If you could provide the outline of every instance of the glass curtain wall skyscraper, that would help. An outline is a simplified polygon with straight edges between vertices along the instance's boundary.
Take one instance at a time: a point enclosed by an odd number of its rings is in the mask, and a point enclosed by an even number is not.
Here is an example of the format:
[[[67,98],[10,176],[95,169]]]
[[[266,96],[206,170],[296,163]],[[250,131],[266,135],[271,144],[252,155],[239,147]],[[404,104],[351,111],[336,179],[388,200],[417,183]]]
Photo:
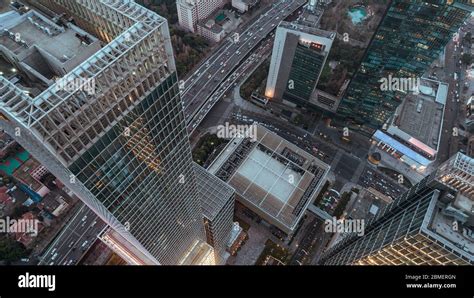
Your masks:
[[[326,251],[319,262],[326,265],[470,265],[474,264],[474,193],[474,159],[458,152],[440,167],[400,197],[390,204],[368,223],[363,236],[347,236]]]
[[[334,32],[325,31],[312,27],[305,26],[298,23],[281,22],[276,31],[274,44],[265,93],[266,97],[281,101],[286,100],[302,106],[310,106],[314,104],[316,87],[336,35]]]
[[[1,116],[0,127],[11,135],[117,232],[140,250],[150,259],[152,264],[182,264],[193,249],[205,240],[202,215],[182,105],[167,20],[129,0],[96,0],[82,1],[60,0],[39,0],[31,4],[45,7],[59,15],[71,16],[77,26],[93,34],[103,41],[105,46],[35,98],[30,97],[0,75]],[[92,81],[94,88],[93,95],[82,88],[85,81]],[[75,88],[60,88],[66,84]]]
[[[438,0],[433,1],[409,0],[392,0],[390,5],[375,34],[356,73],[352,79],[337,111],[338,122],[348,124],[358,130],[371,134],[385,123],[393,114],[395,110],[404,98],[404,93],[392,90],[381,90],[381,79],[391,76],[395,78],[416,78],[421,76],[438,57],[454,34],[474,9],[474,4],[468,1]]]

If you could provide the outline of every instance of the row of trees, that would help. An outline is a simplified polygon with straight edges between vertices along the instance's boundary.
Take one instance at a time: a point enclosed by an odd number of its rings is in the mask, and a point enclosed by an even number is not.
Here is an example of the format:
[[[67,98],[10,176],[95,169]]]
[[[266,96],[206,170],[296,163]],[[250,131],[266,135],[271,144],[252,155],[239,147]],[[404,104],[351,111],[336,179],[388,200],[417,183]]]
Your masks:
[[[343,213],[347,206],[350,200],[352,192],[346,192],[341,195],[341,198],[333,213],[333,216],[337,217],[335,218],[340,218],[343,214]]]
[[[222,144],[226,143],[227,141],[221,138],[218,138],[215,134],[213,135],[207,135],[203,137],[200,141],[200,142],[196,148],[193,152],[193,160],[197,163],[202,166],[204,164],[215,149]]]
[[[356,72],[364,53],[364,49],[345,42],[338,39],[335,39],[326,63],[318,83],[318,88],[330,94],[337,95],[345,80]],[[338,62],[338,64],[333,71],[329,66],[329,61],[334,61]]]
[[[167,19],[170,24],[176,24],[178,21],[176,2],[176,0],[137,0],[137,4],[138,3],[156,12],[160,15]]]
[[[171,39],[174,50],[176,61],[176,65],[179,77],[183,77],[197,65],[205,56],[209,48],[209,43],[203,38],[199,36],[188,33],[176,28],[172,28],[170,32],[171,34]]]
[[[16,241],[5,234],[0,234],[0,262],[2,261],[8,264],[19,260],[28,256],[30,252],[24,247],[24,245]]]
[[[164,17],[169,21],[171,40],[174,51],[177,70],[179,78],[185,77],[188,72],[204,58],[209,48],[209,43],[202,37],[188,33],[179,29],[178,26],[178,20],[177,9],[175,0],[137,0],[137,2]]]
[[[256,91],[259,87],[263,86],[268,75],[268,73],[270,65],[270,61],[266,59],[266,61],[262,63],[248,79],[242,85],[240,91],[241,96],[245,99],[250,100],[251,98],[252,92]]]

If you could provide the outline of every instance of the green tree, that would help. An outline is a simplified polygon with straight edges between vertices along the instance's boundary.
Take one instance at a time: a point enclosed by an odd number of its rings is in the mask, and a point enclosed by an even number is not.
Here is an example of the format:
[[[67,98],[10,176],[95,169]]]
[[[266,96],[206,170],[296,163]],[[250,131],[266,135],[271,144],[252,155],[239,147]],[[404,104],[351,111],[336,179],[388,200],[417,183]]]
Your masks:
[[[24,246],[24,245],[14,240],[9,237],[5,236],[1,237],[0,235],[0,260],[10,263],[16,261],[20,259],[28,256],[29,252]]]
[[[461,58],[461,62],[464,64],[469,65],[472,63],[473,63],[473,59],[471,54],[466,53],[464,54],[463,54]]]
[[[340,218],[346,208],[346,207],[350,200],[352,192],[346,192],[341,195],[341,198],[339,202],[334,211],[333,216],[337,217],[335,218]]]
[[[11,215],[12,218],[16,219],[21,218],[22,215],[29,211],[29,208],[25,206],[21,205],[21,206],[16,207],[13,211]]]

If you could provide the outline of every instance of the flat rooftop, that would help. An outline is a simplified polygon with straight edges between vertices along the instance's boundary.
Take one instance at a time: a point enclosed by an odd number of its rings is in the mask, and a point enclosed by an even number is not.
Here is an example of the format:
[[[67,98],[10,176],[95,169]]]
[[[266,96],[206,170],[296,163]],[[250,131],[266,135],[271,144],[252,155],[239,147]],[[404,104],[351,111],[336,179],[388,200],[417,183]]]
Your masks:
[[[286,29],[295,31],[309,34],[334,40],[336,34],[335,32],[327,31],[314,27],[308,26],[295,22],[290,22],[282,21],[278,27],[284,28]]]
[[[309,27],[319,28],[320,20],[324,12],[324,11],[318,8],[316,8],[313,10],[311,10],[309,4],[307,4],[296,22],[300,24]]]
[[[310,154],[285,140],[262,126],[256,125],[257,137],[255,142],[248,139],[236,138],[231,141],[210,167],[209,171],[226,182],[235,189],[247,207],[259,214],[271,223],[290,231],[294,229],[307,207],[314,199],[321,187],[329,170],[329,166]]]
[[[198,25],[211,31],[212,32],[217,34],[223,31],[223,27],[215,22],[215,21],[210,19],[206,19],[198,22]]]
[[[20,55],[21,53],[34,46],[41,48],[61,62],[66,62],[75,57],[90,45],[82,39],[78,37],[78,31],[65,27],[59,26],[45,17],[34,11],[30,11],[22,16],[15,12],[10,12],[0,16],[0,43],[16,55]],[[82,35],[87,36],[90,42],[98,40],[91,35],[81,32]],[[9,34],[18,35],[20,41],[14,40],[16,39]]]
[[[431,223],[428,228],[437,235],[452,245],[456,247],[455,251],[467,256],[474,262],[474,230],[460,224],[458,230],[453,230],[454,222],[454,218],[446,216],[440,211],[436,210],[432,216]]]
[[[427,79],[421,79],[420,92],[417,94],[411,93],[407,95],[404,101],[400,106],[392,124],[388,132],[401,138],[405,141],[430,155],[434,155],[438,150],[442,128],[445,106],[447,95],[447,84]]]

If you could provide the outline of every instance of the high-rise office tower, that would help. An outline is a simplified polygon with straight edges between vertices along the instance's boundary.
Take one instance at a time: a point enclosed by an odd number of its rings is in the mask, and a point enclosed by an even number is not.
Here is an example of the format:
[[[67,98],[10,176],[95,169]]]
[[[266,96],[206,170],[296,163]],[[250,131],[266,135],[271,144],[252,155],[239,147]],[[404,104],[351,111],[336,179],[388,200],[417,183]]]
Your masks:
[[[176,4],[177,4],[178,19],[181,27],[191,32],[195,32],[197,23],[200,21],[205,19],[218,9],[224,6],[229,0],[177,0]]]
[[[404,0],[393,0],[390,5],[373,38],[357,71],[349,85],[337,111],[338,121],[370,135],[385,123],[394,112],[403,99],[403,93],[395,91],[381,91],[381,79],[391,76],[398,78],[413,78],[420,77],[440,54],[464,21],[474,9],[474,4],[469,0],[458,1],[454,0],[420,1]]]
[[[198,188],[201,199],[201,204],[203,211],[203,217],[207,243],[214,248],[215,263],[220,265],[225,264],[226,259],[230,256],[227,250],[232,230],[234,226],[233,221],[234,212],[235,194],[234,189],[199,165],[195,163],[195,170],[198,183]]]
[[[316,95],[315,90],[320,76],[335,37],[335,33],[322,30],[296,23],[281,22],[276,31],[275,39],[265,93],[266,97],[279,100],[286,100],[302,106],[306,106],[314,104]]]
[[[461,265],[474,264],[474,159],[463,154],[458,153],[436,170],[388,206],[368,223],[363,236],[347,236],[324,253],[321,259],[321,263],[327,265],[346,265],[350,264],[367,265],[442,265],[457,264]]]
[[[441,183],[451,188],[456,189],[461,193],[467,197],[474,199],[474,166],[473,162],[474,158],[458,153],[442,164],[439,168],[436,173],[436,179]]]
[[[189,264],[194,250],[205,243],[203,220],[181,100],[167,21],[158,15],[129,0],[97,0],[81,1],[59,0],[39,0],[30,3],[49,14],[64,15],[63,22],[71,17],[76,25],[99,38],[105,45],[36,97],[27,96],[25,92],[4,77],[0,76],[0,126],[45,166],[119,234],[148,258],[146,264]],[[57,28],[60,33],[62,26],[49,24],[35,18],[28,19],[18,14],[19,22],[9,21],[10,31],[20,34],[26,45],[16,45],[13,40],[4,43],[15,50],[22,46],[32,51],[38,49],[28,48],[33,39],[44,39],[44,44],[53,43]],[[50,51],[47,57],[61,61],[78,58],[67,44],[79,40],[79,44],[87,44],[88,39],[79,33],[55,43],[55,48],[39,48],[40,52]]]

